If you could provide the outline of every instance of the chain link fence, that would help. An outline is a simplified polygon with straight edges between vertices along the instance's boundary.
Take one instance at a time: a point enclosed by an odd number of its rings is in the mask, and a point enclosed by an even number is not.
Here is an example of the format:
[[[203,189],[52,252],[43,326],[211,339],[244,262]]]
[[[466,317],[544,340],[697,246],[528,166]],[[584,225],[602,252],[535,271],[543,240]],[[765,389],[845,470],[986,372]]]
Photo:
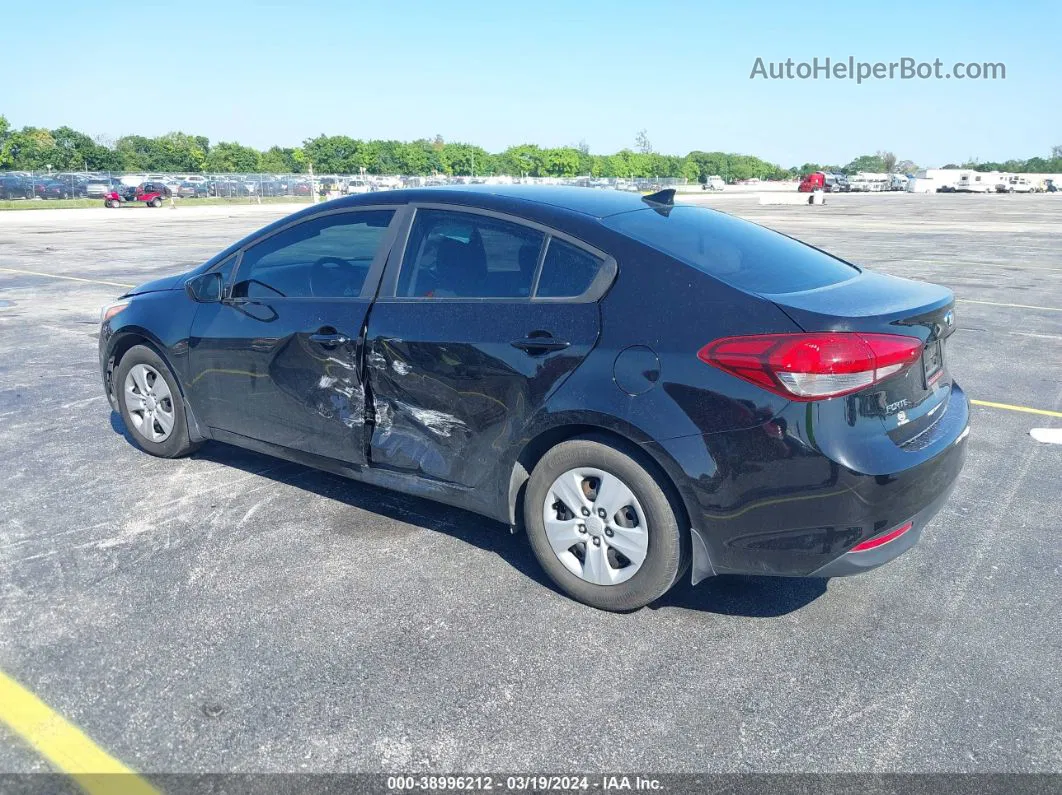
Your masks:
[[[685,180],[674,178],[524,177],[492,176],[485,177],[437,175],[429,176],[377,175],[232,173],[228,174],[204,174],[104,172],[43,172],[9,171],[0,173],[0,200],[40,200],[103,199],[112,192],[128,193],[145,184],[162,185],[174,200],[221,199],[248,202],[287,198],[304,201],[397,188],[468,184],[513,184],[570,185],[591,188],[606,188],[641,192],[685,185]]]

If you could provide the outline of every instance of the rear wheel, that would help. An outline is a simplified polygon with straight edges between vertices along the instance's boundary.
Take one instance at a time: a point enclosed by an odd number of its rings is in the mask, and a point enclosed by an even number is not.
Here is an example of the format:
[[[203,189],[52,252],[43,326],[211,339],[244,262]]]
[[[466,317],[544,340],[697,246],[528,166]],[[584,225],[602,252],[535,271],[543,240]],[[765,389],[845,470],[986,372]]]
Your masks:
[[[136,445],[149,454],[161,457],[172,458],[183,456],[195,451],[200,445],[189,440],[186,416],[180,391],[168,367],[153,349],[138,344],[131,348],[121,359],[115,371],[113,385],[118,401],[122,418]]]
[[[162,201],[160,197],[154,197],[149,203],[150,206],[154,208],[158,208],[162,206]]]
[[[551,579],[567,594],[584,603],[604,610],[623,611],[639,609],[663,595],[680,576],[685,558],[680,516],[661,483],[632,455],[607,442],[588,439],[575,439],[553,447],[537,464],[527,485],[524,502],[525,525],[535,555]]]

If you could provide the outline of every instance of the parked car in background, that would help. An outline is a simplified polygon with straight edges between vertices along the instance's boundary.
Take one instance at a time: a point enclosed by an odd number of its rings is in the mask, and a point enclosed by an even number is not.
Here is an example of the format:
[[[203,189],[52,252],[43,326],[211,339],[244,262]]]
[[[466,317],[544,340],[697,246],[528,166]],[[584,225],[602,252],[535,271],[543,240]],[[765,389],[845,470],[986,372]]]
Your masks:
[[[34,197],[34,191],[29,181],[21,175],[11,174],[0,174],[0,200],[23,199],[28,199]]]
[[[348,180],[346,184],[345,191],[348,195],[367,193],[372,190],[372,186],[366,179],[359,177],[353,177]]]
[[[223,198],[237,198],[250,196],[251,193],[246,183],[241,180],[229,178],[225,178],[216,180],[210,184],[210,195]]]
[[[717,175],[712,175],[707,177],[706,181],[702,185],[702,190],[713,191],[721,191],[725,189],[725,183],[721,177]]]
[[[201,198],[210,195],[206,181],[182,181],[177,190],[176,195],[181,198]]]
[[[38,184],[39,189],[38,194],[42,199],[69,199],[78,197],[78,185],[73,185],[57,179],[52,179]]]
[[[119,179],[108,177],[92,177],[86,183],[86,196],[90,198],[102,198],[107,194],[118,189],[122,183]]]
[[[691,570],[693,583],[715,574],[833,577],[858,573],[886,563],[914,546],[953,488],[965,459],[970,405],[949,371],[955,298],[945,287],[870,272],[762,227],[707,208],[674,204],[673,189],[648,196],[585,188],[479,187],[383,192],[347,197],[288,216],[229,246],[198,268],[135,287],[102,311],[98,358],[105,393],[134,444],[151,455],[170,458],[188,454],[209,439],[257,450],[376,485],[454,505],[524,529],[535,557],[560,590],[600,609],[627,611],[654,602]],[[468,577],[471,570],[434,571],[432,577]]]

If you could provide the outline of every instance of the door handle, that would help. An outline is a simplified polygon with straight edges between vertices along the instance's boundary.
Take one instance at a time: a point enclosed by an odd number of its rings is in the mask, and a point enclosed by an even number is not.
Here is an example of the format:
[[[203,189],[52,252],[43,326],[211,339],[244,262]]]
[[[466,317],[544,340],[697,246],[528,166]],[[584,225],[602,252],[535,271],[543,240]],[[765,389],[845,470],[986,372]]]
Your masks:
[[[554,351],[562,350],[570,346],[570,342],[555,339],[551,335],[545,334],[540,336],[530,335],[522,339],[513,341],[511,345],[516,348],[523,350],[533,355],[537,355]]]
[[[350,343],[352,339],[340,333],[322,330],[309,336],[309,341],[320,344],[326,347],[334,347]]]

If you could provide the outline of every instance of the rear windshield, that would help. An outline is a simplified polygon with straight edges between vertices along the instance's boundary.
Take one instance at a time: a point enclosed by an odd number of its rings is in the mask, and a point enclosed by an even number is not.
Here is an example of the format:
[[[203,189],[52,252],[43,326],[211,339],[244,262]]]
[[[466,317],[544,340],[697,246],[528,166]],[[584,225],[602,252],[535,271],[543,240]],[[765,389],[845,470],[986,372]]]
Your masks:
[[[762,294],[790,293],[832,285],[854,277],[860,272],[855,267],[778,233],[722,213],[692,206],[675,206],[666,214],[650,208],[609,216],[602,220],[606,226],[678,259],[739,289]]]

